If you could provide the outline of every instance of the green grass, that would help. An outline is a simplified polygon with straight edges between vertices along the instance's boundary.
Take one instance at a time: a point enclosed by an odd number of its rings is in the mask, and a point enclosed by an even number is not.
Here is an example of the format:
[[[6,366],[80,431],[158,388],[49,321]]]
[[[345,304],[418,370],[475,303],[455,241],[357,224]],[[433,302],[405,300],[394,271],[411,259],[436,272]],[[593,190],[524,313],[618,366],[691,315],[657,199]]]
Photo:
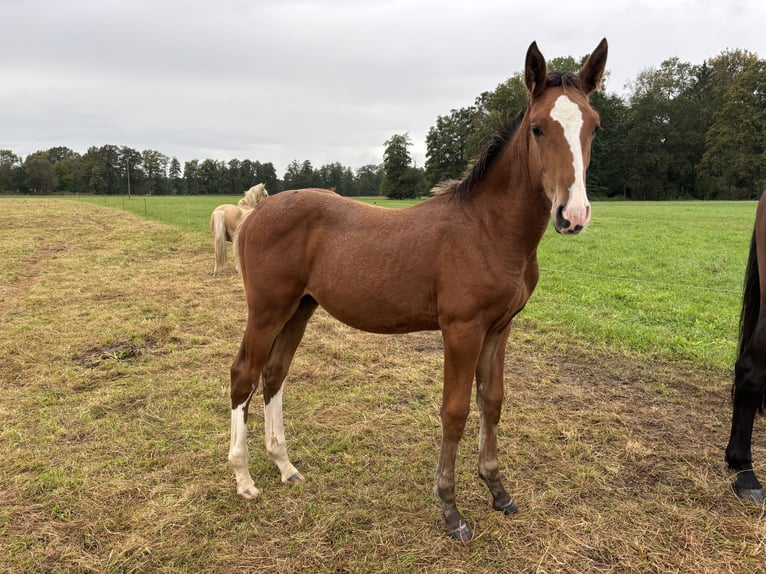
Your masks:
[[[626,203],[594,203],[592,225],[579,237],[561,237],[551,232],[547,233],[539,249],[541,280],[521,320],[536,321],[542,333],[552,331],[624,352],[632,352],[647,356],[661,355],[721,367],[733,365],[743,278],[755,213],[755,202],[682,202]]]
[[[577,237],[558,236],[550,229],[542,241],[538,256],[542,273],[538,287],[517,323],[533,328],[538,334],[637,354],[647,358],[664,357],[723,368],[733,365],[743,275],[755,210],[755,202],[598,202],[593,205],[593,220],[587,231]],[[97,197],[81,196],[81,200],[126,210],[146,218],[158,220],[207,235],[210,211],[220,203],[235,203],[240,198],[232,196],[161,197]],[[397,208],[413,205],[414,200],[399,201],[382,198],[357,198],[368,203]]]

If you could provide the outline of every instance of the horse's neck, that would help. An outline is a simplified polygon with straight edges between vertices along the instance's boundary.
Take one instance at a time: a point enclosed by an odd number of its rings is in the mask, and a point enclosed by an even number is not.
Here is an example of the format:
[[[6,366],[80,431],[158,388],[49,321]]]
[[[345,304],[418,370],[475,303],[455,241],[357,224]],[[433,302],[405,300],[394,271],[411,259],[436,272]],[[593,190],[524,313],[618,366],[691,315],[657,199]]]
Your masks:
[[[538,177],[530,171],[524,130],[520,130],[508,144],[501,154],[488,169],[484,177],[477,185],[477,209],[481,210],[485,216],[495,222],[495,228],[501,230],[502,237],[515,249],[522,247],[532,254],[536,249],[547,227],[551,206]]]

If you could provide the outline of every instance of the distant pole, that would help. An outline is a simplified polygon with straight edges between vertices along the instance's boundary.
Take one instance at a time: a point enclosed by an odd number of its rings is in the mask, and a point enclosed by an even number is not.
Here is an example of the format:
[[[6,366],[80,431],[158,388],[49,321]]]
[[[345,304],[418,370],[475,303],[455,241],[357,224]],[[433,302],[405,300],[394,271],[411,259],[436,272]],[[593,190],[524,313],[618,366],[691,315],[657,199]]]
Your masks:
[[[129,169],[129,160],[130,159],[126,158],[126,163],[127,183],[127,191],[128,199],[131,199],[130,178]]]

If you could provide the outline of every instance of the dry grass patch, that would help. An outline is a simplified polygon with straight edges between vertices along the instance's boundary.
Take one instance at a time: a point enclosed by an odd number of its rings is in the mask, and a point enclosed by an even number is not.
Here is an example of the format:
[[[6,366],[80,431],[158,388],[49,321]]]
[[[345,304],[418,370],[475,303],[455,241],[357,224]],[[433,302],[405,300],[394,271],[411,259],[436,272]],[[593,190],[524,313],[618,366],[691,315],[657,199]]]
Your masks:
[[[0,572],[239,572],[260,569],[282,572],[766,572],[766,519],[764,509],[742,503],[731,494],[722,456],[728,432],[730,374],[583,348],[558,334],[519,329],[513,334],[508,353],[506,401],[500,432],[500,452],[506,484],[520,506],[520,514],[506,518],[490,509],[488,492],[476,476],[478,417],[473,411],[458,459],[458,505],[477,533],[474,542],[459,545],[442,536],[440,514],[431,487],[440,438],[441,342],[438,332],[389,337],[357,333],[319,312],[311,322],[287,383],[285,401],[286,430],[293,460],[308,481],[297,487],[284,486],[262,447],[262,409],[253,407],[251,421],[251,469],[264,497],[254,504],[239,500],[226,459],[229,437],[228,368],[244,329],[245,306],[238,277],[211,278],[212,248],[206,236],[140,220],[119,211],[69,201],[0,199],[0,357],[0,418]],[[764,477],[766,428],[757,422],[754,455]]]

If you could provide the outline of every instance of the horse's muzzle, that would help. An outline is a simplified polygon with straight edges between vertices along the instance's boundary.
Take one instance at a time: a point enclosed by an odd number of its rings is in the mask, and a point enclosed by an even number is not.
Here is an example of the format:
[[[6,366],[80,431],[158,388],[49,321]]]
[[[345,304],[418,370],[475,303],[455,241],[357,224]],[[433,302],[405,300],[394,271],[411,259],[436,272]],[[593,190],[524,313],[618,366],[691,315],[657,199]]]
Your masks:
[[[556,232],[563,234],[578,234],[583,230],[590,220],[590,206],[586,205],[584,208],[569,210],[570,212],[565,215],[565,206],[561,205],[557,208],[553,221]]]

